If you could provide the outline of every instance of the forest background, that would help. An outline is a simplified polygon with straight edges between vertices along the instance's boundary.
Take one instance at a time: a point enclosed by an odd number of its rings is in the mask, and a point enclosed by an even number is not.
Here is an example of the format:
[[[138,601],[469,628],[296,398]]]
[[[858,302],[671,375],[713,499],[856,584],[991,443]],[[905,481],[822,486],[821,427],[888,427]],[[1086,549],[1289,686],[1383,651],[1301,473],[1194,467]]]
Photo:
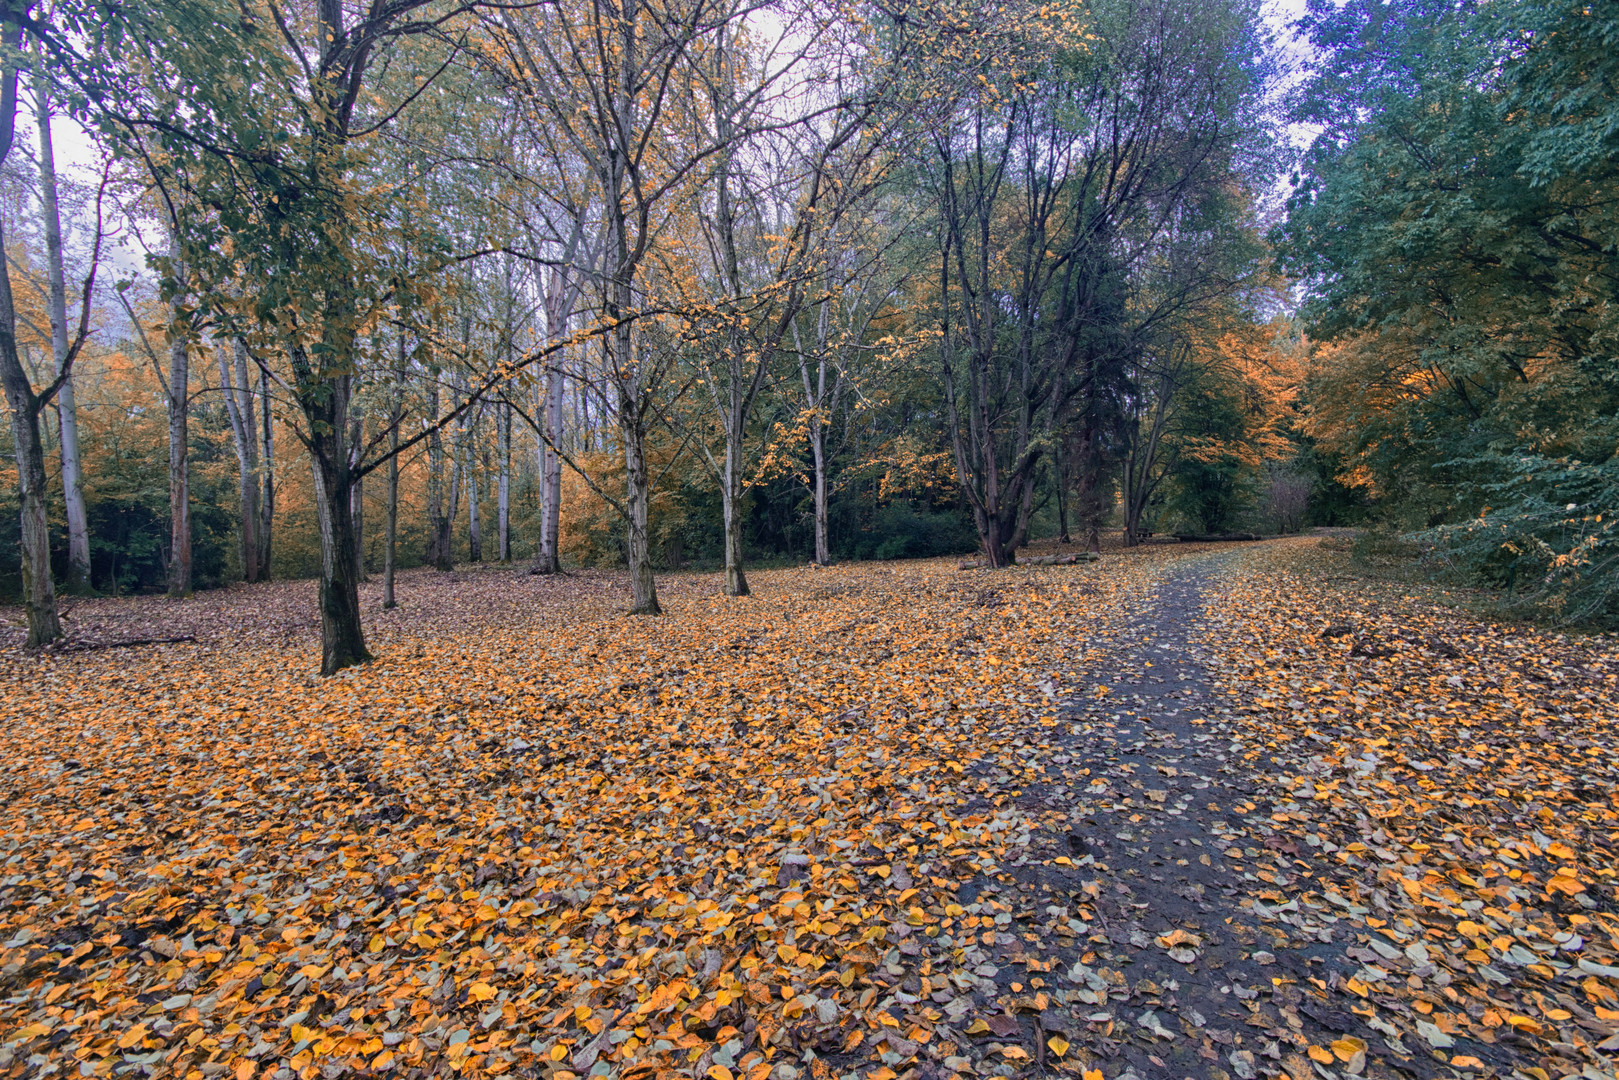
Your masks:
[[[1615,616],[1614,514],[1619,513],[1614,347],[1619,18],[1594,5],[1361,0],[1308,7],[1291,54],[1248,0],[882,5],[666,0],[520,5],[397,2],[365,8],[169,0],[143,6],[8,6],[0,209],[7,255],[0,346],[12,423],[0,446],[22,479],[0,514],[0,587],[23,601],[35,644],[59,635],[55,592],[188,591],[266,577],[320,577],[326,671],[366,657],[355,583],[411,566],[489,560],[628,566],[634,611],[658,611],[653,569],[723,565],[727,592],[746,592],[746,562],[902,558],[976,551],[997,567],[1038,536],[1096,548],[1103,528],[1125,539],[1379,522],[1437,570],[1497,588],[1504,602],[1569,623]],[[95,161],[57,170],[48,136],[56,113],[87,131]]]

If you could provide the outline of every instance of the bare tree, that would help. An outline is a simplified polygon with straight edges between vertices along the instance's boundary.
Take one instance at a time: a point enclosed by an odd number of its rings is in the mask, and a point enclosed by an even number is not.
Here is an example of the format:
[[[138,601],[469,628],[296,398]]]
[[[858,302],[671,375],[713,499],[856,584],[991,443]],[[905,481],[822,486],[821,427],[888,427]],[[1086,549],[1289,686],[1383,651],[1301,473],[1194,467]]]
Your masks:
[[[36,72],[32,82],[38,131],[41,202],[48,275],[47,306],[50,324],[52,351],[58,377],[63,379],[56,398],[59,421],[61,470],[68,535],[68,564],[67,589],[75,593],[91,589],[88,523],[82,485],[75,384],[67,364],[70,332],[67,320],[63,241],[51,125],[52,110],[50,80]]]

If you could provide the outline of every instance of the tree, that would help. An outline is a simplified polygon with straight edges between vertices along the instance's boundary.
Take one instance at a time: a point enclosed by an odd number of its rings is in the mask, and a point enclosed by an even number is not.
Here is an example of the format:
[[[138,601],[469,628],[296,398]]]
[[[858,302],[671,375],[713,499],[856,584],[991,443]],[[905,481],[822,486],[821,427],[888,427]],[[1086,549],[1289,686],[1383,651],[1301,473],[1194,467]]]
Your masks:
[[[1306,326],[1318,342],[1310,384],[1311,433],[1341,455],[1343,476],[1381,495],[1383,513],[1433,542],[1455,543],[1456,562],[1493,582],[1514,585],[1525,576],[1558,583],[1534,602],[1581,617],[1612,618],[1606,557],[1576,520],[1604,521],[1617,510],[1600,475],[1619,448],[1619,394],[1611,374],[1619,317],[1608,297],[1619,278],[1619,209],[1609,195],[1616,177],[1619,18],[1606,7],[1575,3],[1447,4],[1420,0],[1312,6],[1303,24],[1320,56],[1300,97],[1298,118],[1318,125],[1281,233],[1287,267],[1307,285]],[[1550,491],[1583,493],[1574,505],[1544,503]]]
[[[1116,424],[1131,345],[1171,312],[1183,313],[1191,296],[1218,295],[1230,282],[1194,276],[1174,303],[1135,304],[1133,293],[1161,250],[1161,237],[1213,193],[1237,186],[1259,162],[1252,150],[1266,132],[1259,99],[1265,76],[1256,12],[1249,4],[1212,0],[1203,4],[1096,5],[1083,10],[1046,6],[978,30],[970,80],[958,95],[958,122],[938,129],[926,173],[940,203],[935,271],[941,308],[939,362],[948,430],[963,494],[971,504],[989,565],[1006,566],[1026,539],[1041,463],[1066,431],[1065,464],[1077,470],[1079,511],[1094,550],[1109,484],[1106,439]]]
[[[36,392],[18,353],[15,306],[7,260],[0,258],[0,378],[11,413],[18,476],[21,534],[22,593],[27,624],[26,645],[31,648],[49,644],[62,636],[51,565],[47,516],[47,483],[40,417],[71,377],[73,362],[87,338],[94,280],[99,260],[101,238],[99,213],[94,250],[81,294],[81,309],[77,335],[58,356],[55,379]],[[0,165],[9,157],[15,137],[19,73],[25,54],[22,49],[24,10],[0,1]],[[31,22],[36,39],[41,25]],[[4,232],[0,227],[0,249],[4,248]]]
[[[35,71],[32,83],[39,139],[40,191],[49,287],[48,306],[52,351],[58,377],[63,379],[56,398],[59,419],[61,471],[68,537],[68,564],[67,587],[70,592],[85,592],[91,589],[88,525],[83,494],[78,427],[78,413],[73,379],[67,363],[70,331],[67,315],[62,227],[52,131],[51,83],[42,71]]]

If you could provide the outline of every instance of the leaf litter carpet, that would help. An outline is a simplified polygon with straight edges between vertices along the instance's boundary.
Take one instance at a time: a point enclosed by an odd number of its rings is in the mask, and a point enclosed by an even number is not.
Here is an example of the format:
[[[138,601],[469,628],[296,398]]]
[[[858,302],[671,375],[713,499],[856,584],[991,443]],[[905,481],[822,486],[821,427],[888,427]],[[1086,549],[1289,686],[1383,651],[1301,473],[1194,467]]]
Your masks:
[[[189,601],[88,601],[76,615],[82,642],[193,634],[194,643],[5,657],[0,1068],[5,1075],[320,1076],[372,1075],[679,1076],[723,1080],[1070,1075],[1100,1077],[1601,1076],[1613,1070],[1615,979],[1613,648],[1471,623],[1418,598],[1323,583],[1326,554],[1304,540],[1212,559],[1196,549],[1150,548],[1089,565],[965,573],[939,562],[758,573],[753,599],[725,600],[711,576],[666,578],[667,618],[624,620],[621,581],[602,573],[547,581],[500,569],[403,577],[400,610],[371,617],[378,663],[329,681],[312,678],[311,589],[295,583],[241,588]]]

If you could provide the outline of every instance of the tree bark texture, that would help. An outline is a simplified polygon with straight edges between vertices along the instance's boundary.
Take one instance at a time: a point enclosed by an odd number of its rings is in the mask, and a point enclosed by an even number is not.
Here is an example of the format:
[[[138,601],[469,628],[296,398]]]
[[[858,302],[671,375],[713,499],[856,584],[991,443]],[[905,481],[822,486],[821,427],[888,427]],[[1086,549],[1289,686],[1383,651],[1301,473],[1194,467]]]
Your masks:
[[[50,121],[51,111],[48,87],[43,79],[34,79],[39,134],[41,198],[49,283],[48,307],[53,355],[58,376],[62,377],[68,363],[68,335],[63,245]],[[75,391],[71,371],[62,380],[56,399],[59,421],[61,470],[68,538],[68,561],[66,587],[70,592],[86,592],[91,589],[88,526],[83,493]]]
[[[39,419],[43,404],[34,392],[19,355],[15,335],[15,311],[6,260],[0,258],[0,376],[11,412],[18,477],[22,589],[27,628],[26,643],[29,648],[50,644],[62,636],[51,567],[46,507],[46,473]],[[0,250],[4,242],[3,226],[0,226]]]

